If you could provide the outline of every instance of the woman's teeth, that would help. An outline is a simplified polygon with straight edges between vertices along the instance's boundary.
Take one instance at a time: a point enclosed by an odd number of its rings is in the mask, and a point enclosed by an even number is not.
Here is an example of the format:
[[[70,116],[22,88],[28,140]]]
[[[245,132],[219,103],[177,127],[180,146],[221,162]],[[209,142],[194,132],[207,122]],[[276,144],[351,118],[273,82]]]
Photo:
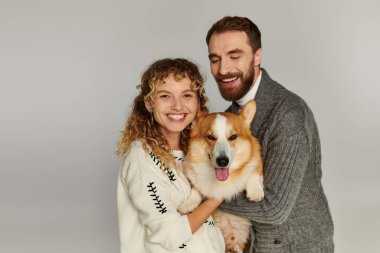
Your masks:
[[[175,120],[179,120],[183,118],[184,118],[185,114],[168,114],[168,117]]]

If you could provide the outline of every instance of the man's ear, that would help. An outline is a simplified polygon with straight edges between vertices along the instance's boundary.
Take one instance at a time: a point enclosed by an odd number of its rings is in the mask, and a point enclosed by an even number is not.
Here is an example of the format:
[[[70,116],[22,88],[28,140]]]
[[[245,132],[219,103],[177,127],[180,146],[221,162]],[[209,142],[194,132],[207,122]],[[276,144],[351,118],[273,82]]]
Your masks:
[[[242,108],[242,110],[241,110],[239,115],[243,117],[243,121],[246,126],[250,126],[251,123],[255,115],[256,111],[256,102],[253,100],[249,100]]]
[[[254,65],[255,67],[259,67],[261,63],[262,55],[262,49],[260,48],[258,49],[257,49],[254,55]]]

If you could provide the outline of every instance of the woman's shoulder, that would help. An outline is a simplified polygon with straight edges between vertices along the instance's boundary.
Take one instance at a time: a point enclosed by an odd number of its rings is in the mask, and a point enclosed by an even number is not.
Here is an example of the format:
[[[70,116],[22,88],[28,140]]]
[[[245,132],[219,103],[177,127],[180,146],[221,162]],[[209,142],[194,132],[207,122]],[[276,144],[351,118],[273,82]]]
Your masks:
[[[132,167],[134,167],[133,165],[140,165],[146,161],[146,158],[148,154],[146,150],[145,150],[142,142],[140,141],[133,141],[131,144],[129,151],[126,153],[123,159],[123,167],[127,166],[129,167],[132,165]]]
[[[142,148],[143,146],[143,142],[140,140],[134,140],[131,144],[131,149],[135,149]]]
[[[147,150],[144,147],[144,146],[143,142],[139,140],[136,140],[131,143],[131,144],[129,152],[125,155],[125,156],[129,158],[133,158],[137,156],[138,157],[142,155],[146,155],[150,149],[151,148],[147,145],[146,144]]]

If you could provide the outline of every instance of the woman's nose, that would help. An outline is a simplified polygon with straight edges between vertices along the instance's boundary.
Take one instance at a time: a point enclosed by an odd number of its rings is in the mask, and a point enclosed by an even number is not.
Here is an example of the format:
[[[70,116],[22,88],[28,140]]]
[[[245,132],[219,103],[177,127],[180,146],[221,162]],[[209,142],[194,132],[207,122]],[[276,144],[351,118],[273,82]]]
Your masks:
[[[173,99],[171,106],[171,109],[179,111],[183,109],[183,104],[181,100],[182,99]]]

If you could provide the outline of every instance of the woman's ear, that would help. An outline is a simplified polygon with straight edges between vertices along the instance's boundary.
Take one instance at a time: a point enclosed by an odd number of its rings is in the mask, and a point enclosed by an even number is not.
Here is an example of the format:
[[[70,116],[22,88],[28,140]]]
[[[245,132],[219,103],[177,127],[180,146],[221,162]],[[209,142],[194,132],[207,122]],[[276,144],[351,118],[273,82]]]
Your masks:
[[[150,101],[148,101],[148,100],[145,96],[144,98],[144,104],[146,108],[149,112],[152,112],[152,107]]]

